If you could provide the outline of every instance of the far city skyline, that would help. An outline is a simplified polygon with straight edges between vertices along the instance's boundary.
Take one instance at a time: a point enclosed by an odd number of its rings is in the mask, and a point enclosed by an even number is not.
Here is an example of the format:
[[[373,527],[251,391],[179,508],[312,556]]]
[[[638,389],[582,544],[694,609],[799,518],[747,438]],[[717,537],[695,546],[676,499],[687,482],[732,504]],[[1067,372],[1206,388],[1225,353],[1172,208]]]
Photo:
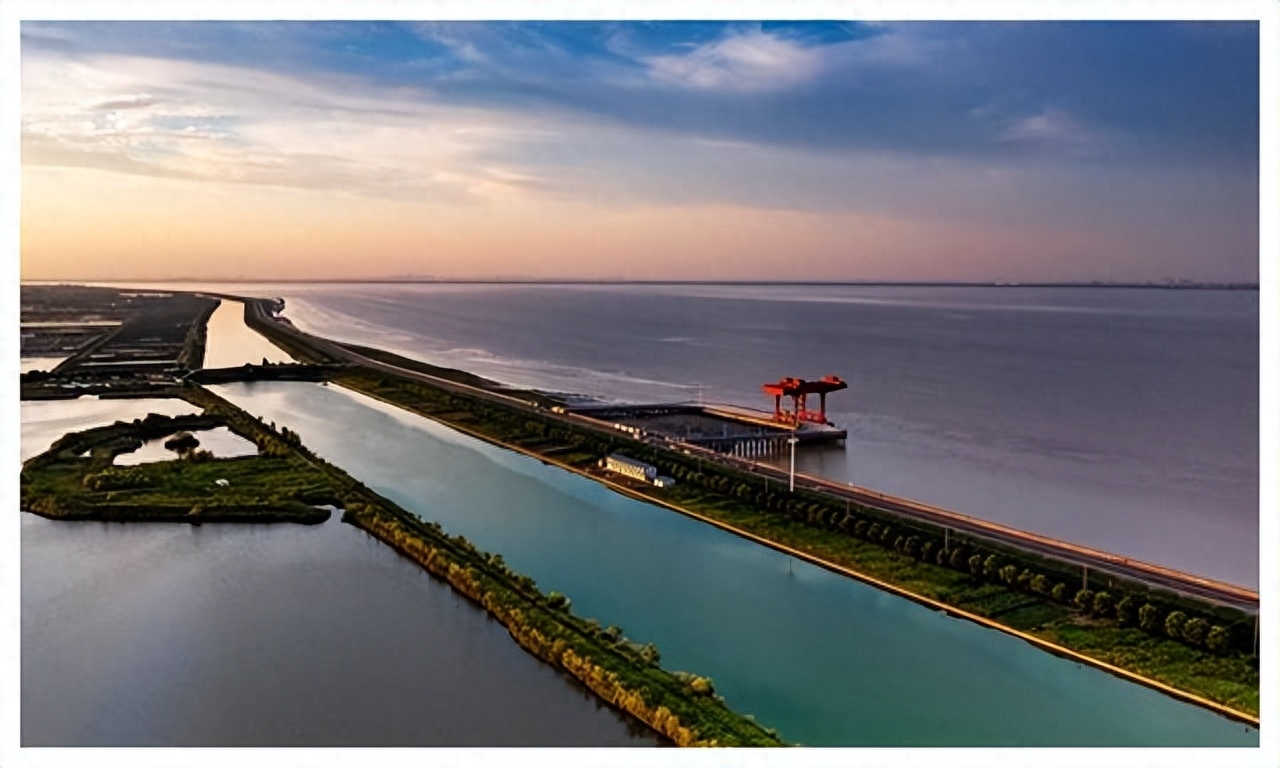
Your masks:
[[[31,280],[484,278],[665,280],[1123,282],[1178,280],[1250,283],[1258,281],[1258,26],[1251,22],[897,22],[28,22],[22,22],[22,278]]]

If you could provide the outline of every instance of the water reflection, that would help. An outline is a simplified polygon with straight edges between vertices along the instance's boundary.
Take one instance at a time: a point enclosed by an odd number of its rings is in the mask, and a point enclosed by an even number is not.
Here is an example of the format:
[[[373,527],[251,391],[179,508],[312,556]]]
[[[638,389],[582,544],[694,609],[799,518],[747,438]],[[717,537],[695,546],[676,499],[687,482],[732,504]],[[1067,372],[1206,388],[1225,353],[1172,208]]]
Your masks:
[[[255,444],[232,432],[226,427],[217,427],[190,433],[199,441],[198,450],[210,451],[215,458],[226,458],[257,455],[257,448]],[[142,447],[134,451],[117,455],[113,463],[120,466],[130,466],[159,461],[173,460],[179,457],[178,453],[165,447],[165,442],[174,436],[170,434],[145,441]]]
[[[246,326],[243,320],[244,305],[237,301],[223,299],[208,321],[204,368],[236,367],[248,363],[259,364],[263,362],[293,362],[292,358],[259,334]]]
[[[764,548],[683,517],[615,494],[595,483],[473,439],[380,402],[333,387],[287,382],[256,382],[214,388],[249,411],[298,431],[308,446],[400,504],[493,552],[500,552],[512,567],[535,578],[542,588],[567,594],[580,614],[618,625],[639,642],[656,642],[665,666],[711,676],[730,705],[778,728],[785,738],[809,744],[886,746],[903,745],[1256,745],[1258,732],[1103,672],[1051,656],[1007,635],[946,616]]]
[[[658,740],[639,723],[603,706],[580,685],[524,653],[497,622],[382,544],[335,519],[318,526],[131,524],[54,522],[23,513],[21,517],[21,742],[28,746],[647,746]],[[157,412],[189,410],[182,401],[94,401],[23,402],[22,456],[33,456],[66,431]]]

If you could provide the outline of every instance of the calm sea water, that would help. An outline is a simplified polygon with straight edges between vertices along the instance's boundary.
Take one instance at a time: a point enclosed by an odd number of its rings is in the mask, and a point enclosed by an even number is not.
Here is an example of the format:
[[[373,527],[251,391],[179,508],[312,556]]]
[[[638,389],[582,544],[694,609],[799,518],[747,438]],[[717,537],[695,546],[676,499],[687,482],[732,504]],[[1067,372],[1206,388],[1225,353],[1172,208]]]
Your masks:
[[[600,705],[585,689],[523,652],[498,623],[380,543],[335,519],[318,526],[123,524],[55,522],[24,513],[21,523],[21,742],[27,746],[646,746],[658,741],[638,723]],[[176,401],[86,401],[23,403],[22,458],[38,453],[66,431],[157,412],[184,412],[191,407]]]
[[[666,667],[711,676],[731,706],[779,729],[785,738],[807,744],[882,746],[977,745],[1256,745],[1257,731],[1086,666],[1060,659],[1004,634],[940,614],[673,513],[619,495],[590,480],[489,445],[383,403],[338,388],[305,383],[261,382],[214,388],[249,411],[297,430],[309,447],[415,513],[502,555],[512,567],[535,578],[542,588],[568,594],[579,614],[621,626],[633,640],[658,644]]]
[[[1258,292],[1185,290],[792,286],[289,285],[235,287],[241,291],[287,297],[287,315],[299,326],[332,337],[377,345],[514,384],[626,401],[723,401],[771,409],[759,386],[789,374],[811,378],[834,372],[851,386],[830,398],[830,418],[851,431],[845,449],[802,451],[799,470],[926,501],[992,520],[1253,587],[1258,583]]]

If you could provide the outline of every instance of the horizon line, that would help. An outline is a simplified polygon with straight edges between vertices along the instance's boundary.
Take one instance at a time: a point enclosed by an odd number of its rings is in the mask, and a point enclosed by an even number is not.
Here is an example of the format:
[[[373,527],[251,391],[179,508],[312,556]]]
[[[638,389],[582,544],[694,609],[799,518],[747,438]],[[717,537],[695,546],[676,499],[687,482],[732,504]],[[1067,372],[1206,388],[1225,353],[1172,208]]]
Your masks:
[[[1177,289],[1204,288],[1259,289],[1259,281],[1197,281],[1182,279],[1170,279],[1139,281],[1020,281],[998,280],[985,281],[905,280],[658,280],[606,278],[331,278],[310,279],[290,278],[227,278],[221,279],[188,277],[178,278],[86,278],[20,279],[20,284],[51,283],[65,284],[90,283],[189,284],[202,283],[241,284],[479,284],[572,285],[754,285],[909,287],[1085,287]]]

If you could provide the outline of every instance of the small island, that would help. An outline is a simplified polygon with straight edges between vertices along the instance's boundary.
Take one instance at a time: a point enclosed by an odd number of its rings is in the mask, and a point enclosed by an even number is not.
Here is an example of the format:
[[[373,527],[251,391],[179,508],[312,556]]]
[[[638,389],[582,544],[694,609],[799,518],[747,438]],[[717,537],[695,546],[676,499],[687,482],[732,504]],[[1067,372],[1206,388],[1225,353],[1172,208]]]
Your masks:
[[[264,430],[256,434],[243,434],[258,446],[258,455],[216,459],[210,452],[199,448],[199,431],[232,424],[220,415],[166,416],[151,413],[145,418],[68,434],[22,468],[22,509],[51,519],[147,522],[259,522],[322,523],[331,516],[325,505],[337,506],[341,501],[324,475],[288,449],[288,431],[277,437]],[[136,450],[147,440],[169,436],[164,445],[176,454],[174,459],[119,467],[113,463],[116,456]]]

